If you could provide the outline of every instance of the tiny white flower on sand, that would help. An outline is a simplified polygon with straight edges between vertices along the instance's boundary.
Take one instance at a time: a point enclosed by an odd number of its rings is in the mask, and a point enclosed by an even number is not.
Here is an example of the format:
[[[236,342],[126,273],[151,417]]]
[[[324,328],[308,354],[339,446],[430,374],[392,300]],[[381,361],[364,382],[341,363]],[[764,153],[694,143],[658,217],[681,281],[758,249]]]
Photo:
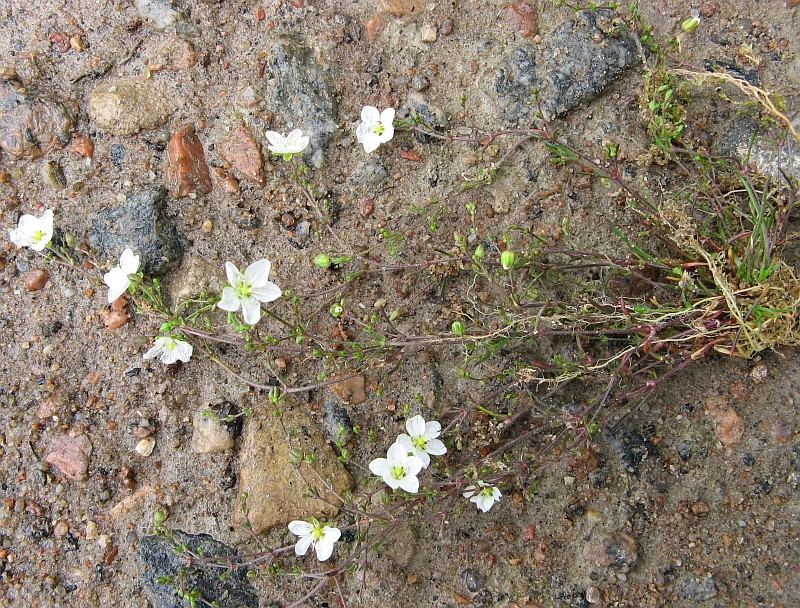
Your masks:
[[[387,457],[374,459],[369,465],[370,472],[383,478],[384,482],[393,489],[400,488],[410,493],[417,493],[419,486],[418,474],[422,468],[422,461],[415,456],[409,454],[407,449],[398,443],[394,443],[387,451]]]
[[[119,264],[103,275],[103,281],[109,287],[108,298],[108,302],[111,303],[124,294],[131,284],[130,276],[138,272],[140,264],[140,257],[134,254],[130,248],[126,248],[121,254]]]
[[[268,147],[273,154],[280,155],[287,161],[291,159],[293,155],[301,153],[307,146],[310,140],[310,136],[304,136],[301,129],[294,129],[286,136],[273,131],[267,131],[266,136],[270,144]]]
[[[193,352],[193,346],[187,342],[168,336],[160,336],[155,339],[154,346],[149,349],[143,356],[144,359],[150,359],[158,356],[162,363],[168,365],[173,364],[180,360],[185,363],[189,361]]]
[[[317,557],[320,562],[325,561],[331,557],[335,542],[339,540],[341,533],[338,528],[322,525],[316,518],[312,518],[308,521],[294,520],[287,525],[290,532],[300,537],[295,546],[295,552],[297,556],[304,556],[310,547],[314,547]]]
[[[49,243],[52,238],[53,232],[53,210],[47,209],[41,217],[25,214],[20,218],[16,228],[9,231],[11,241],[18,247],[28,247],[36,251],[42,251]]]
[[[463,496],[470,499],[470,502],[474,503],[478,509],[485,513],[489,511],[495,503],[501,499],[502,495],[498,488],[482,481],[477,481],[477,487],[473,485],[466,486]]]
[[[393,138],[394,132],[394,128],[393,124],[395,113],[394,108],[387,108],[380,112],[375,106],[364,106],[361,112],[361,121],[356,130],[357,141],[364,146],[364,150],[368,153],[375,151],[380,145],[389,141]]]
[[[435,421],[426,422],[422,416],[418,415],[406,420],[406,427],[408,434],[400,434],[397,439],[397,443],[403,446],[409,454],[418,457],[426,469],[430,463],[430,455],[438,456],[447,453],[445,445],[438,438],[441,433],[441,426],[439,422]]]
[[[261,317],[261,303],[271,302],[279,298],[283,292],[278,286],[268,280],[271,267],[270,261],[263,259],[249,265],[242,274],[233,263],[226,262],[225,267],[229,285],[223,289],[222,296],[218,305],[221,309],[232,312],[242,309],[243,317],[245,323],[252,326],[257,324]]]

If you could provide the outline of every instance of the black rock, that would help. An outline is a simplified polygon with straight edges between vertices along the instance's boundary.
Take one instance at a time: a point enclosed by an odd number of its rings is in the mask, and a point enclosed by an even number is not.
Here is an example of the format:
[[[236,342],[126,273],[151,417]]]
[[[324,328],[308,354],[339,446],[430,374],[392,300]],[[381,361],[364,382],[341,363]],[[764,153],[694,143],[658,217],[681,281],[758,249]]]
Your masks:
[[[352,430],[353,426],[347,410],[331,399],[324,404],[324,412],[323,425],[326,436],[331,442],[342,444],[346,443],[352,438],[353,432]]]
[[[182,245],[174,224],[165,214],[166,190],[161,186],[129,194],[125,203],[116,207],[102,209],[92,215],[89,236],[89,244],[106,258],[116,260],[126,247],[130,247],[141,258],[141,268],[145,273],[153,275],[161,274],[179,262],[182,256]]]
[[[657,450],[650,440],[645,438],[640,432],[635,430],[623,429],[615,435],[609,438],[609,444],[611,448],[619,457],[622,467],[631,474],[638,475],[641,462],[648,456],[654,456]]]
[[[514,50],[500,67],[495,86],[506,120],[514,125],[522,119],[533,119],[539,109],[546,120],[551,120],[597,97],[638,60],[638,47],[635,40],[623,22],[612,10],[580,11],[553,31],[537,50],[527,44]],[[544,60],[534,61],[535,53]]]
[[[154,608],[185,608],[188,604],[178,593],[179,588],[186,592],[196,592],[208,604],[216,601],[220,608],[259,608],[259,599],[246,575],[246,568],[226,570],[188,566],[186,559],[175,551],[175,545],[164,536],[151,535],[141,538],[137,548],[137,558],[140,568],[140,577]],[[175,543],[185,545],[192,553],[208,556],[234,556],[236,551],[205,534],[191,535],[177,530],[172,532]],[[164,583],[171,578],[171,584]]]
[[[315,167],[321,166],[326,148],[337,129],[336,122],[336,112],[337,108],[332,89],[322,67],[315,61],[309,48],[295,39],[288,38],[273,45],[267,62],[266,73],[268,80],[268,106],[279,109],[286,126],[286,131],[297,128],[302,129],[305,134],[310,136],[310,142],[303,157]]]
[[[686,572],[678,581],[676,585],[676,590],[678,595],[681,599],[688,600],[695,602],[703,602],[713,598],[717,595],[717,589],[715,581],[712,576],[700,576]]]

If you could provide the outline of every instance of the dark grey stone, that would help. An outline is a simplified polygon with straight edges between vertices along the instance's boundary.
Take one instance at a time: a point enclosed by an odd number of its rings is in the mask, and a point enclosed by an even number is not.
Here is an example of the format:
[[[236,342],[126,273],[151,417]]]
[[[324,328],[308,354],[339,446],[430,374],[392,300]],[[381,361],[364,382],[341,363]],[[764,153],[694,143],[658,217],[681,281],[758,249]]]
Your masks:
[[[678,581],[676,585],[676,590],[678,595],[681,599],[688,600],[695,602],[703,602],[714,598],[717,594],[717,589],[715,581],[712,576],[701,576],[690,573],[685,573]]]
[[[232,570],[189,566],[186,559],[174,550],[176,545],[160,534],[142,537],[136,551],[142,582],[154,608],[186,608],[189,604],[179,594],[179,590],[186,592],[196,591],[205,602],[218,602],[219,608],[258,608],[259,600],[250,582],[246,577],[246,568],[240,568]],[[192,535],[175,529],[172,533],[176,543],[186,546],[191,553],[207,556],[234,556],[236,551],[206,534]],[[157,581],[163,577],[171,577],[172,584],[162,584]]]
[[[102,209],[92,215],[89,236],[89,244],[104,257],[117,260],[123,250],[128,246],[141,257],[141,268],[145,273],[153,275],[161,274],[180,261],[182,254],[182,245],[173,222],[165,215],[166,191],[163,187],[152,187],[128,195],[126,202],[116,207]]]
[[[623,429],[615,435],[609,438],[609,444],[612,450],[618,455],[622,467],[629,473],[638,475],[641,463],[649,456],[656,454],[655,446],[637,430]]]
[[[371,156],[352,172],[350,180],[354,185],[369,188],[375,188],[381,185],[388,177],[388,172],[378,157],[374,155]]]
[[[527,44],[515,49],[501,65],[495,80],[495,87],[506,121],[513,124],[532,120],[539,110],[547,121],[560,116],[582,104],[592,101],[637,61],[639,48],[634,37],[612,10],[580,11],[553,31],[538,49]],[[535,94],[537,90],[539,96],[538,105]]]
[[[468,568],[463,570],[461,574],[467,589],[473,593],[479,591],[483,584],[483,576],[476,569]]]
[[[310,142],[304,153],[304,159],[316,167],[321,166],[324,158],[324,151],[337,129],[336,118],[337,105],[335,101],[333,91],[321,66],[315,61],[309,48],[294,38],[287,38],[273,45],[266,66],[268,106],[278,111],[282,116],[286,124],[286,131],[296,128],[302,129],[305,134],[310,136]]]
[[[328,439],[334,443],[346,443],[353,437],[353,426],[347,410],[331,399],[325,403],[323,423],[325,433]]]

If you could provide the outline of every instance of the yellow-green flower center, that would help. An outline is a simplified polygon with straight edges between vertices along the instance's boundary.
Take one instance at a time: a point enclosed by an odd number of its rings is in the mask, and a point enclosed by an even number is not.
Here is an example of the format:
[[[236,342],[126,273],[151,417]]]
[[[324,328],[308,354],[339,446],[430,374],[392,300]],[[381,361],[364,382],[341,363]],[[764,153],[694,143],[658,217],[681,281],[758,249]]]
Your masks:
[[[385,127],[382,122],[378,122],[372,129],[373,133],[379,135],[379,136],[383,134],[385,130]]]
[[[314,541],[318,541],[322,540],[324,536],[323,530],[321,524],[318,524],[313,527],[311,531],[311,535]]]
[[[250,297],[252,290],[251,285],[246,281],[242,281],[237,284],[235,288],[237,296],[241,299],[244,299]]]
[[[45,235],[43,231],[39,230],[38,230],[33,234],[32,238],[33,244],[37,244],[43,239]]]
[[[175,340],[168,340],[165,345],[167,349],[167,350],[171,351],[175,349],[176,344]]]
[[[402,466],[393,466],[390,472],[391,476],[395,479],[402,479],[407,474]]]
[[[427,443],[427,439],[423,436],[419,436],[414,438],[413,439],[413,445],[417,448],[421,450],[425,450]]]
[[[479,494],[480,496],[487,497],[492,497],[493,495],[493,489],[489,487],[482,489]]]

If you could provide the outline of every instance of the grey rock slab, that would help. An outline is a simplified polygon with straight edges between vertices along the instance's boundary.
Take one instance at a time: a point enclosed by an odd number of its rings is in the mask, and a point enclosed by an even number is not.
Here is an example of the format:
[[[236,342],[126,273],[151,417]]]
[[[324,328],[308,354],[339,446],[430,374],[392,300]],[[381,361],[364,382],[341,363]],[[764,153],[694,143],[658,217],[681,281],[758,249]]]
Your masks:
[[[139,541],[136,551],[140,579],[154,608],[186,608],[188,602],[181,598],[176,589],[179,584],[185,591],[197,591],[206,603],[218,602],[219,608],[259,608],[259,599],[246,575],[246,568],[225,570],[225,576],[220,576],[220,569],[202,568],[187,565],[187,560],[175,551],[175,543],[184,545],[193,553],[208,556],[231,556],[236,554],[235,550],[205,534],[194,535],[177,530],[171,532],[174,544],[162,535],[146,535]],[[173,585],[158,582],[163,577],[172,577]]]
[[[717,595],[717,589],[715,581],[712,576],[702,576],[690,573],[685,573],[678,581],[676,585],[676,589],[678,596],[682,599],[697,602],[704,602],[713,598]]]
[[[365,188],[377,188],[388,178],[388,172],[380,159],[375,156],[371,156],[354,170],[349,179],[350,182],[357,186]]]
[[[267,61],[265,73],[267,80],[265,88],[269,107],[282,117],[286,125],[285,132],[297,128],[302,129],[305,134],[310,136],[310,142],[304,153],[305,160],[316,167],[320,167],[324,159],[324,151],[337,129],[336,118],[337,107],[332,86],[322,67],[313,56],[311,50],[296,38],[287,38],[273,44]]]
[[[334,516],[338,511],[336,494],[340,495],[353,487],[353,480],[346,468],[340,463],[331,447],[327,444],[319,426],[302,407],[284,406],[280,417],[274,416],[272,406],[267,407],[268,415],[250,418],[246,420],[240,458],[239,495],[247,493],[247,522],[256,534],[297,519],[306,519],[312,515],[322,519]],[[298,463],[294,455],[300,453],[313,459],[315,464]],[[313,488],[328,500],[323,500],[308,495],[307,487]],[[235,513],[238,523],[245,523],[238,503]]]
[[[215,453],[224,452],[234,447],[234,439],[231,433],[225,424],[215,416],[209,414],[206,408],[201,408],[194,413],[193,420],[193,431],[191,443],[191,450],[195,453]]]
[[[796,181],[800,181],[800,144],[789,135],[785,139],[773,137],[762,129],[754,120],[744,117],[737,117],[720,127],[720,136],[715,146],[715,151],[718,155],[735,157],[741,162],[754,166],[758,171],[774,180],[785,183],[782,173]],[[796,126],[800,130],[800,121]]]
[[[153,80],[122,79],[101,84],[94,88],[90,94],[88,108],[89,117],[101,131],[115,135],[131,135],[143,130],[155,129],[165,123],[171,111],[166,92],[161,84]]]
[[[495,89],[506,121],[515,124],[522,121],[530,122],[539,110],[547,121],[564,115],[569,111],[596,98],[612,83],[637,62],[639,51],[635,38],[613,11],[600,9],[593,11],[580,11],[556,28],[539,47],[526,44],[513,50],[501,64],[495,80]]]
[[[146,274],[157,275],[163,273],[180,261],[183,248],[174,223],[165,215],[166,191],[163,187],[152,187],[129,194],[126,201],[119,206],[101,209],[92,215],[89,233],[89,244],[105,258],[116,260],[125,248],[129,247],[140,256],[141,268]]]
[[[158,31],[163,31],[175,25],[180,18],[180,13],[174,9],[171,0],[137,0],[136,5],[138,15],[143,22],[152,28]]]
[[[171,274],[165,286],[165,291],[171,305],[175,308],[181,302],[198,296],[201,292],[212,293],[220,293],[227,282],[222,264],[214,264],[197,255],[184,258],[181,266]]]

